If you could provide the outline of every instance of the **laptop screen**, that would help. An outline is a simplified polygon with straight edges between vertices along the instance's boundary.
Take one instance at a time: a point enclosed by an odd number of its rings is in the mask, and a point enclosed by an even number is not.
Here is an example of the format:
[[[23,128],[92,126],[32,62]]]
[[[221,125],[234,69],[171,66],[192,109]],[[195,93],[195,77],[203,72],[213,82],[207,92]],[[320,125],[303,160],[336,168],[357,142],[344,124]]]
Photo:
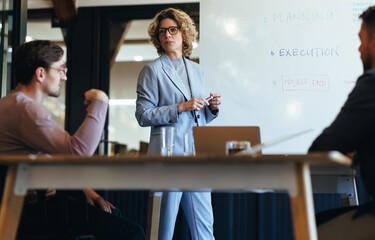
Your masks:
[[[250,141],[252,147],[253,146],[261,143],[260,138],[260,128],[256,126],[205,126],[203,127],[193,127],[193,131],[196,155],[213,155],[211,154],[220,155],[224,155],[226,154],[225,150],[226,142],[231,140],[246,141]]]

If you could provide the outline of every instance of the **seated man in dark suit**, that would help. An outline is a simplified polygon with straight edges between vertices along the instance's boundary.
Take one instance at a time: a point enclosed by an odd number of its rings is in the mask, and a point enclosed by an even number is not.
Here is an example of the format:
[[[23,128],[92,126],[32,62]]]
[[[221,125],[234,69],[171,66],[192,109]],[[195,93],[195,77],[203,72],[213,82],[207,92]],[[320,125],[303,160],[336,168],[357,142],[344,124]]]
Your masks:
[[[363,75],[359,77],[355,86],[334,122],[327,128],[323,132],[313,143],[308,151],[333,150],[337,150],[349,156],[354,156],[354,162],[359,164],[362,179],[369,194],[375,197],[375,8],[374,6],[367,9],[360,17],[363,20],[359,35],[361,43],[359,50],[364,67],[364,71]],[[318,225],[318,232],[319,240],[332,239],[338,239],[342,240],[349,239],[353,240],[358,239],[375,239],[375,203],[373,201],[356,209],[350,208],[334,211],[339,214],[334,215],[327,221]]]
[[[56,43],[49,41],[33,41],[21,45],[15,50],[14,59],[17,84],[17,88],[0,100],[0,111],[3,115],[0,119],[0,154],[17,155],[37,154],[50,155],[57,154],[92,155],[97,147],[102,133],[106,117],[108,105],[108,96],[100,90],[92,89],[86,92],[84,103],[87,107],[87,114],[84,121],[75,134],[71,136],[53,121],[49,113],[42,107],[42,103],[46,96],[58,97],[60,93],[60,83],[67,80],[67,69],[62,59],[63,51]],[[37,194],[37,191],[30,191],[26,199],[18,232],[18,239],[27,239],[39,235],[49,235],[53,236],[67,233],[78,234],[90,234],[95,235],[96,239],[144,239],[144,230],[137,224],[130,220],[110,214],[115,208],[91,189],[85,189],[82,193],[77,193],[73,196],[51,190]],[[66,239],[67,235],[61,238]]]

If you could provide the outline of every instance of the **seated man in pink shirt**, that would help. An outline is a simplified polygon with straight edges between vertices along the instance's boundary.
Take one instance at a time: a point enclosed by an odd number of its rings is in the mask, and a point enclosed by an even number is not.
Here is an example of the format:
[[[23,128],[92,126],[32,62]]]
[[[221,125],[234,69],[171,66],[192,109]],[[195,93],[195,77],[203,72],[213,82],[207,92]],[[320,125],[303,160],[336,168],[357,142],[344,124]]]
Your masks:
[[[0,111],[3,115],[0,119],[0,154],[36,154],[51,155],[55,154],[92,155],[96,149],[100,140],[104,125],[108,106],[108,97],[102,90],[92,89],[86,92],[84,103],[87,106],[87,114],[85,120],[72,137],[53,121],[50,115],[42,106],[43,101],[47,96],[56,97],[60,95],[60,83],[67,80],[67,69],[62,59],[64,52],[55,42],[37,40],[20,45],[15,51],[14,57],[17,87],[6,96],[0,100]],[[40,235],[63,235],[68,232],[74,234],[90,234],[95,235],[96,239],[144,239],[144,232],[140,226],[133,221],[110,214],[115,207],[91,189],[84,189],[81,199],[64,194],[54,190],[48,190],[42,194],[45,201],[43,207],[45,211],[41,211],[40,204],[37,200],[37,195],[35,191],[31,191],[26,201],[22,215],[18,235],[19,239]],[[82,208],[86,209],[85,214],[79,214]],[[58,197],[64,195],[63,201]],[[68,239],[66,234],[62,239]]]

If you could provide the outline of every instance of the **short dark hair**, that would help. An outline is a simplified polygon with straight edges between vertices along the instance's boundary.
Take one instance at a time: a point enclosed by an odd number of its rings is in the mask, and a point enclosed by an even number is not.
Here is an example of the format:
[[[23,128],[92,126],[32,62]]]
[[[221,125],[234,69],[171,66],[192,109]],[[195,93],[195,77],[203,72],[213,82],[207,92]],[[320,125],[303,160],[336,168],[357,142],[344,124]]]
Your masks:
[[[51,65],[55,62],[59,61],[62,57],[64,53],[63,49],[56,43],[52,41],[46,40],[35,40],[19,45],[16,49],[14,55],[15,71],[15,75],[17,83],[28,85],[31,81],[33,75],[38,67],[43,67],[48,71]]]
[[[371,38],[374,33],[375,35],[375,6],[371,6],[361,14],[359,18],[363,20],[363,25],[368,34],[369,38]]]

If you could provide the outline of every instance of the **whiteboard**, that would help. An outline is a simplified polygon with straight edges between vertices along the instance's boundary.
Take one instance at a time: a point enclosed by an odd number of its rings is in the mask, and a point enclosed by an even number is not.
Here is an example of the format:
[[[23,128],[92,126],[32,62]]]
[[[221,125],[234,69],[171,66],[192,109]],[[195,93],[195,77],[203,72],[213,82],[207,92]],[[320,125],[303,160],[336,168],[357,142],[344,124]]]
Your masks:
[[[313,131],[264,150],[265,153],[306,153],[313,140],[333,121],[363,70],[358,49],[360,42],[358,37],[361,21],[357,17],[375,1],[333,0],[264,0],[260,1],[248,0],[200,0],[200,62],[204,72],[207,92],[222,92],[222,102],[219,118],[209,125],[226,126],[260,126],[262,141],[268,141],[281,136],[312,128]]]

